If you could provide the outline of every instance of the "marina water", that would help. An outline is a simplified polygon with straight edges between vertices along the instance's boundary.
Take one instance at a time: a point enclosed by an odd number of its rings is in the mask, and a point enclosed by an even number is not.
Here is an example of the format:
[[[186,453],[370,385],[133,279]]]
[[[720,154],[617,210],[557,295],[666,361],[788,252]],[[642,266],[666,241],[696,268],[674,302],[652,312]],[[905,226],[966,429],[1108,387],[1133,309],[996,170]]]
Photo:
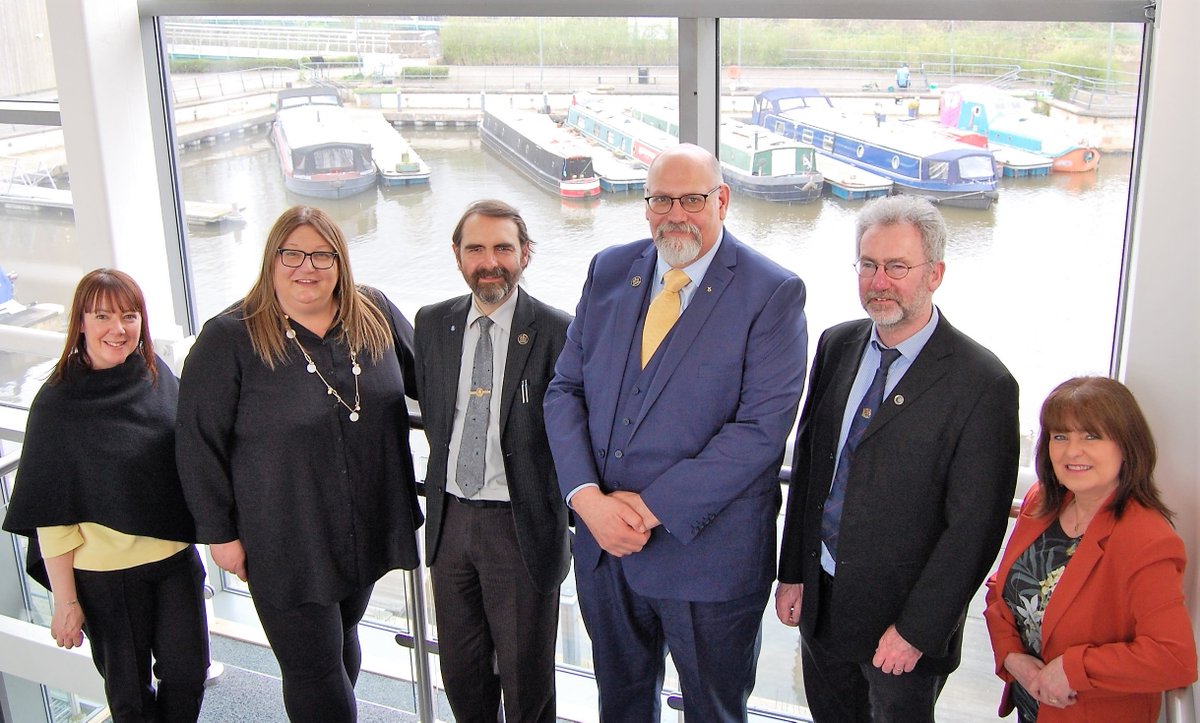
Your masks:
[[[356,279],[380,287],[411,319],[419,306],[466,292],[451,251],[450,231],[470,201],[495,196],[519,207],[537,244],[523,283],[529,292],[546,302],[573,312],[593,254],[605,247],[646,237],[643,194],[604,194],[596,201],[565,201],[539,188],[482,146],[476,129],[428,130],[409,128],[404,134],[433,170],[429,186],[381,188],[344,200],[309,199],[286,192],[267,133],[258,132],[179,152],[182,195],[187,200],[241,205],[244,223],[189,228],[188,247],[197,318],[207,319],[237,299],[254,283],[267,230],[283,208],[306,202],[332,212],[348,236]],[[1108,371],[1116,313],[1131,157],[1109,153],[1097,172],[1022,179],[1003,178],[999,202],[987,211],[942,207],[950,229],[945,282],[934,298],[950,321],[997,353],[1019,379],[1022,391],[1022,427],[1032,430],[1040,401],[1053,386],[1070,375]],[[798,205],[777,204],[733,195],[725,225],[739,238],[801,276],[807,284],[810,355],[820,332],[835,323],[862,316],[854,270],[854,217],[862,202],[823,197],[817,202]],[[5,211],[0,264],[21,274],[17,298],[66,304],[79,273],[74,225],[67,215]],[[9,380],[8,399],[28,402],[44,374],[36,366],[27,379]]]

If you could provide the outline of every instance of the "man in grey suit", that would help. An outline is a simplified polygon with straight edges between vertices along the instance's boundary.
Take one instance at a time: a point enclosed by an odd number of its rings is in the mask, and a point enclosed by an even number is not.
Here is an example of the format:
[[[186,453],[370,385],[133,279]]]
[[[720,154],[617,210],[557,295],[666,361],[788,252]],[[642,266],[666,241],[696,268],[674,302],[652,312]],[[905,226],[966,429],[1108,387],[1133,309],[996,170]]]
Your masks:
[[[519,212],[502,201],[484,200],[470,205],[452,233],[455,261],[473,293],[421,308],[416,317],[415,339],[418,392],[430,450],[426,479],[426,557],[432,572],[443,684],[458,723],[495,722],[501,713],[507,721],[554,723],[555,717],[554,659],[560,584],[569,569],[568,517],[558,486],[543,421],[543,396],[565,339],[570,316],[538,301],[517,286],[530,258],[532,242]]]
[[[775,612],[783,623],[801,627],[805,690],[815,722],[892,721],[910,723],[933,720],[934,705],[949,673],[958,667],[966,607],[987,574],[1001,542],[1013,496],[1018,458],[1018,389],[1014,378],[993,354],[951,326],[931,300],[943,277],[946,228],[940,213],[925,199],[903,195],[876,200],[863,208],[857,220],[857,268],[861,301],[870,319],[843,323],[824,332],[817,347],[796,443],[780,560]]]

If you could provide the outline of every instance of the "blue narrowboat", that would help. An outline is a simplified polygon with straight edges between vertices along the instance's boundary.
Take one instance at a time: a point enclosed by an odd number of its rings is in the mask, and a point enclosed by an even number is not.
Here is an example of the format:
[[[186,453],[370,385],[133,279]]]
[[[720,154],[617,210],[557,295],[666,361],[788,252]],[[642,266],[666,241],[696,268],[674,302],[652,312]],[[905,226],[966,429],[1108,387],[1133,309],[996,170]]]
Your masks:
[[[812,88],[779,88],[759,93],[754,100],[752,122],[778,134],[814,145],[818,153],[842,160],[890,179],[898,192],[923,196],[935,203],[986,210],[998,198],[996,160],[989,149],[968,145],[903,122],[867,122],[866,117],[838,112],[824,95]]]

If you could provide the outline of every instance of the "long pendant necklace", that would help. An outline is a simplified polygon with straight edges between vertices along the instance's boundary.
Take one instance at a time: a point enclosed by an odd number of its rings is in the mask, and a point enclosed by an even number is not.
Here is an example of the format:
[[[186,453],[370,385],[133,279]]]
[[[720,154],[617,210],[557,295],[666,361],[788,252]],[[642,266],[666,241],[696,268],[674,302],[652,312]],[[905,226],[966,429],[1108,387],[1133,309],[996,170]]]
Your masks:
[[[326,387],[327,395],[333,396],[340,405],[350,412],[348,417],[351,422],[357,422],[360,417],[361,406],[360,401],[359,377],[363,371],[357,361],[356,352],[351,349],[349,353],[351,364],[351,368],[354,379],[355,390],[353,407],[346,403],[338,391],[326,379],[317,367],[314,361],[299,340],[295,331],[290,324],[290,318],[286,314],[284,317],[288,327],[285,333],[286,337],[294,341],[307,363],[306,369],[308,373],[315,374]]]

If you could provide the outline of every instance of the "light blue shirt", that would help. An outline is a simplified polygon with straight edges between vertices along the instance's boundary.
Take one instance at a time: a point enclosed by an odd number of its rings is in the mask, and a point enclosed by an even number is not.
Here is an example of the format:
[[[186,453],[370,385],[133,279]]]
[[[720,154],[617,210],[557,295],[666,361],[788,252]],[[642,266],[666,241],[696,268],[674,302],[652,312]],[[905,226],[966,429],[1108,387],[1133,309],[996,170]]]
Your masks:
[[[694,296],[716,253],[723,240],[724,234],[723,226],[715,244],[703,255],[696,259],[689,265],[681,269],[688,277],[690,281],[680,292],[680,314],[685,310]],[[654,282],[654,296],[658,295],[664,288],[664,276],[672,267],[659,255],[656,262]]]
[[[879,339],[877,327],[873,327],[870,338],[863,353],[854,382],[847,397],[837,447],[837,455],[834,461],[835,474],[849,430],[853,416],[857,412],[858,402],[866,393],[880,364],[881,354],[871,342],[877,342],[882,347],[887,348]],[[938,310],[934,307],[929,321],[920,330],[894,347],[901,355],[890,366],[885,384],[884,397],[890,394],[923,349],[936,328],[940,317]],[[835,575],[836,563],[823,541],[821,547],[821,566],[830,575]]]

